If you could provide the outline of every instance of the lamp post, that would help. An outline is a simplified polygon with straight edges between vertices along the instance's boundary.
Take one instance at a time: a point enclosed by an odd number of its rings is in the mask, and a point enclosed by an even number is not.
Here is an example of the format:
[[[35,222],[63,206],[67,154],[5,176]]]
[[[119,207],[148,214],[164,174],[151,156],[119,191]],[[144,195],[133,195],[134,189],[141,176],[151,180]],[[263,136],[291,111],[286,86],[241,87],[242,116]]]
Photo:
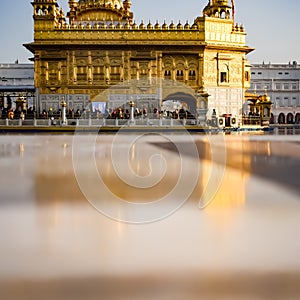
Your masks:
[[[130,122],[133,123],[134,121],[134,109],[135,103],[131,100],[129,104],[130,104]]]
[[[64,99],[64,97],[61,102],[62,112],[62,125],[67,125],[66,111],[66,107],[67,105]]]

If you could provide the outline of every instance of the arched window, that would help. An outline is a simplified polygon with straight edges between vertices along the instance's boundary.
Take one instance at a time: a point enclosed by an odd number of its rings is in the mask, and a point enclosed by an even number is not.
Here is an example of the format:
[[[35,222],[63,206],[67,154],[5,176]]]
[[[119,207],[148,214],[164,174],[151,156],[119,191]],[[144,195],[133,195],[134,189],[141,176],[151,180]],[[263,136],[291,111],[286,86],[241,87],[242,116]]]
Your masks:
[[[285,117],[284,113],[280,113],[278,117],[278,123],[281,124],[285,124]]]
[[[182,70],[177,70],[176,73],[176,80],[181,81],[185,80],[184,79],[184,71]]]
[[[196,80],[196,70],[189,70],[189,80],[192,81]]]
[[[222,10],[220,13],[220,17],[221,19],[225,19],[226,18],[226,14],[225,10]]]
[[[164,78],[167,79],[171,79],[171,71],[169,70],[165,70],[164,74]]]
[[[97,65],[99,66],[94,66],[93,80],[94,79],[96,81],[100,81],[104,80],[105,71],[104,66],[101,66]]]
[[[77,80],[80,81],[86,81],[87,79],[87,71],[85,66],[78,66],[77,69]]]
[[[38,6],[37,5],[35,12],[36,15],[40,15],[41,13],[41,8]]]
[[[287,124],[293,124],[294,122],[294,117],[292,113],[288,113],[287,118]]]
[[[120,81],[120,66],[111,66],[110,80],[113,81],[117,82]]]

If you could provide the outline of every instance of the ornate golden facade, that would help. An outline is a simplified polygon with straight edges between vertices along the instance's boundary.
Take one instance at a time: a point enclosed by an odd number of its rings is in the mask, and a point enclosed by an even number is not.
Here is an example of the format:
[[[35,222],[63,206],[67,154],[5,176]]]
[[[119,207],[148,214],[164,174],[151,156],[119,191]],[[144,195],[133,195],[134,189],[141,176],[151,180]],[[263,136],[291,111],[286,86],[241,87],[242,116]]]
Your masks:
[[[245,45],[246,34],[243,27],[235,24],[231,5],[226,1],[213,0],[203,9],[203,15],[196,18],[193,24],[158,24],[144,23],[136,24],[133,17],[130,0],[69,0],[69,11],[66,17],[55,0],[36,0],[32,3],[34,10],[34,42],[24,45],[34,54],[35,74],[35,83],[40,110],[58,107],[63,96],[70,107],[81,109],[106,89],[121,82],[155,78],[176,80],[191,87],[193,93],[188,96],[190,103],[194,101],[194,110],[205,109],[209,111],[216,110],[217,114],[229,114],[241,116],[245,92],[250,83],[250,67],[245,55],[254,50]]]

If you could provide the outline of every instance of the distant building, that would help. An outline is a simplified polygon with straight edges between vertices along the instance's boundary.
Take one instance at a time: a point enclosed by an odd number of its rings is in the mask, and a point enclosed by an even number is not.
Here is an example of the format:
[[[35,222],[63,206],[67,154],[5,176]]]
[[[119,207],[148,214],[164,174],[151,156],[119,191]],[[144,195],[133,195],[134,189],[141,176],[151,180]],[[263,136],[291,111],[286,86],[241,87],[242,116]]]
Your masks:
[[[149,110],[155,106],[162,107],[164,101],[173,100],[185,102],[192,113],[211,114],[214,110],[218,115],[227,114],[242,118],[245,91],[250,87],[250,65],[245,56],[254,49],[246,45],[246,33],[243,26],[234,23],[234,1],[222,0],[212,0],[204,7],[202,14],[191,23],[179,24],[142,23],[138,24],[134,21],[130,0],[70,0],[67,14],[60,8],[56,0],[33,0],[34,42],[24,45],[32,53],[35,66],[35,85],[37,90],[39,110],[59,109],[62,99],[66,100],[68,108],[81,109],[92,102],[96,102],[100,94],[119,83],[123,83],[123,90],[119,89],[104,100],[110,107],[116,106],[134,96],[136,104],[145,106]],[[190,92],[174,91],[163,95],[150,84],[156,78],[173,80],[190,87]],[[133,95],[129,95],[126,82],[133,80],[138,82],[136,91],[132,91]],[[117,94],[122,92],[127,95],[124,99]]]
[[[272,109],[272,120],[274,123],[285,124],[293,124],[295,123],[300,124],[300,66],[295,61],[288,64],[270,64],[272,63],[253,64],[251,71],[251,86],[248,92],[253,93],[261,94],[266,90],[270,98],[273,104]]]
[[[17,98],[21,95],[26,98],[27,102],[27,106],[34,106],[35,104],[34,72],[34,64],[19,64],[17,60],[15,63],[0,63],[0,109],[9,106],[15,107],[15,102]]]

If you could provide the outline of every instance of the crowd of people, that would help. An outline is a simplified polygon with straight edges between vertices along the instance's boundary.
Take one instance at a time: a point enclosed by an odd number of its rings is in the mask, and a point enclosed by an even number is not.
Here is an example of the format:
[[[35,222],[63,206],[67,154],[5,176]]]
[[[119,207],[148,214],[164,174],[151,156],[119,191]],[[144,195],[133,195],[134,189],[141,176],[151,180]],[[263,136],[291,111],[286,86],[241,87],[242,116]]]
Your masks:
[[[90,118],[95,119],[100,119],[104,118],[109,119],[130,119],[130,109],[128,108],[116,107],[112,109],[106,109],[105,112],[96,109],[92,110],[88,109],[80,109],[78,108],[75,110],[72,108],[67,109],[66,114],[66,119],[79,119],[81,118],[86,119]],[[0,118],[5,119],[23,119],[33,119],[37,118],[42,119],[62,119],[62,112],[61,108],[55,111],[51,108],[47,109],[49,110],[43,109],[39,114],[34,107],[30,107],[26,109],[15,108],[17,109],[9,108],[4,108],[0,109]],[[141,108],[135,107],[134,110],[134,119],[147,119],[145,118],[153,119],[165,118],[166,119],[195,119],[195,116],[183,107],[172,111],[167,109],[162,110],[155,108],[149,110],[145,107]]]
[[[162,118],[169,119],[195,119],[195,116],[190,113],[189,111],[184,108],[176,109],[172,111],[170,110],[161,110],[157,108],[156,107],[151,110],[146,110],[148,109],[144,107],[142,108],[135,107],[137,108],[134,108],[134,118],[137,119],[141,119],[145,118],[156,119]],[[130,113],[129,109],[125,109],[120,107],[119,108],[115,108],[107,111],[105,117],[109,119],[129,119],[130,117]]]
[[[10,108],[6,108],[4,107],[0,109],[0,118],[3,119],[9,119],[11,120],[16,119],[20,119],[24,120],[25,118],[28,119],[32,119],[36,118],[36,112],[33,106],[27,109],[26,110],[17,108],[16,109]]]

